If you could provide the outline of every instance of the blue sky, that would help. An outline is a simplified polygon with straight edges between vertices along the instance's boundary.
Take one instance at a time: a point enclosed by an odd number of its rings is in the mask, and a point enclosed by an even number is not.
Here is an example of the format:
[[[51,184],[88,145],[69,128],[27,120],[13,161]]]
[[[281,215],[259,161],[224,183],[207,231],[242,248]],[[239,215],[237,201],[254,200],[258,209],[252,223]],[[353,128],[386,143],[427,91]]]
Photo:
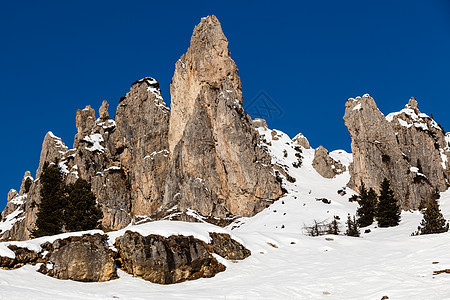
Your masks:
[[[368,93],[372,95],[383,113],[401,110],[411,96],[416,97],[423,112],[431,114],[446,128],[450,128],[449,110],[450,106],[450,0],[415,1],[331,1],[223,1],[132,1],[56,1],[3,1],[0,10],[0,79],[2,114],[0,119],[1,137],[0,208],[5,205],[7,192],[12,188],[18,189],[24,172],[30,169],[34,177],[38,164],[42,142],[46,132],[51,130],[70,147],[76,134],[75,112],[89,104],[97,110],[104,98],[110,103],[110,114],[114,115],[119,98],[127,92],[132,82],[146,76],[152,76],[160,82],[164,99],[170,104],[169,84],[173,74],[175,61],[188,49],[191,32],[202,16],[213,14],[217,16],[230,43],[231,54],[238,66],[243,85],[244,105],[257,118],[258,111],[248,105],[263,92],[274,113],[267,120],[269,127],[280,129],[293,137],[300,131],[307,136],[314,148],[323,145],[329,150],[340,149],[350,150],[350,138],[342,120],[346,98]]]

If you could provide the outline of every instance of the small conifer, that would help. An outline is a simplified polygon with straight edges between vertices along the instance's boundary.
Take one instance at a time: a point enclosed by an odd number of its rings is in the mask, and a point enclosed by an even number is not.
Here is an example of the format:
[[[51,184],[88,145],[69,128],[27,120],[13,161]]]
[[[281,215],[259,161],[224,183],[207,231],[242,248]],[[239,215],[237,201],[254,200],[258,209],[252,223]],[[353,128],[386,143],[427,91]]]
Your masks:
[[[376,217],[379,227],[389,227],[398,226],[400,219],[400,208],[392,190],[390,187],[390,183],[388,179],[385,178],[381,184],[380,193],[378,200],[378,204],[376,208]]]
[[[423,219],[419,227],[417,232],[412,235],[419,235],[439,233],[443,233],[449,231],[449,224],[444,218],[440,210],[437,200],[431,199],[428,204],[423,216]]]
[[[360,227],[365,227],[371,225],[375,216],[377,197],[376,193],[371,187],[368,192],[365,188],[364,183],[361,188],[360,198],[359,203],[360,207],[357,209],[358,223]]]
[[[355,237],[359,237],[360,236],[360,232],[358,227],[358,223],[355,216],[354,215],[352,219],[349,214],[348,217],[346,224],[347,224],[347,226],[346,235],[349,236]]]

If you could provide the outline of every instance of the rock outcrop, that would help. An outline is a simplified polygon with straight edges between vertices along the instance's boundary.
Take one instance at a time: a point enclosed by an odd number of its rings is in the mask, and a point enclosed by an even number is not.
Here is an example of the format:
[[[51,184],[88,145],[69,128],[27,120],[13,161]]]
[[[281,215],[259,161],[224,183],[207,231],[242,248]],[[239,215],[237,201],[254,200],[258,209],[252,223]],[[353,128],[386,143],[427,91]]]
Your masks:
[[[353,162],[350,166],[351,179],[348,186],[359,191],[362,182],[367,187],[378,191],[384,178],[390,180],[391,186],[403,209],[416,209],[426,204],[437,192],[441,192],[447,190],[447,183],[449,164],[447,157],[449,153],[448,138],[443,130],[433,119],[419,111],[417,102],[413,97],[402,111],[384,116],[378,109],[373,98],[366,94],[362,97],[352,98],[347,100],[344,120],[352,139]]]
[[[14,257],[0,256],[0,268],[5,269],[16,269],[21,267],[27,264],[35,265],[36,263],[43,262],[42,258],[35,252],[26,248],[15,246],[17,245],[9,245],[8,248],[14,253]]]
[[[59,239],[52,243],[46,243],[41,246],[43,250],[47,252],[43,260],[45,261],[41,266],[38,271],[44,274],[60,279],[68,279],[76,281],[91,282],[95,282],[108,281],[117,277],[114,256],[114,252],[109,248],[105,242],[104,237],[99,234],[93,235],[85,235],[81,237],[71,237],[64,239]]]
[[[333,178],[337,175],[339,175],[346,171],[346,167],[340,162],[335,160],[330,156],[328,151],[322,146],[319,146],[315,151],[313,160],[312,165],[319,174],[325,178]]]
[[[308,140],[302,133],[299,133],[291,140],[297,143],[297,144],[305,148],[305,149],[309,149],[311,148]]]
[[[172,110],[167,107],[161,95],[158,82],[149,76],[133,83],[128,93],[120,99],[114,120],[109,118],[108,103],[104,100],[99,110],[99,118],[91,106],[76,111],[76,133],[72,150],[50,131],[45,137],[35,180],[28,181],[26,191],[24,185],[18,196],[11,191],[8,207],[2,215],[4,219],[16,212],[10,228],[0,233],[0,240],[25,240],[31,237],[40,200],[40,178],[45,163],[58,163],[66,184],[74,183],[79,177],[88,181],[103,213],[102,225],[105,230],[117,230],[134,221],[165,218],[191,221],[200,219],[224,225],[237,216],[253,216],[282,195],[281,184],[275,178],[270,156],[259,145],[259,137],[252,120],[242,109],[242,90],[237,68],[229,53],[227,40],[216,17],[210,16],[203,19],[195,28],[188,51],[177,62],[171,86]],[[199,218],[192,218],[192,210]]]
[[[175,206],[182,211],[193,209],[202,215],[222,218],[231,216],[251,216],[265,208],[267,204],[280,197],[282,193],[280,185],[273,176],[270,156],[258,147],[259,136],[254,127],[251,119],[242,109],[242,90],[237,68],[229,53],[227,40],[222,31],[220,23],[214,15],[203,19],[195,28],[188,51],[177,61],[171,85],[171,113],[169,131],[169,148],[171,159],[171,164],[165,190],[164,202],[168,207]]]

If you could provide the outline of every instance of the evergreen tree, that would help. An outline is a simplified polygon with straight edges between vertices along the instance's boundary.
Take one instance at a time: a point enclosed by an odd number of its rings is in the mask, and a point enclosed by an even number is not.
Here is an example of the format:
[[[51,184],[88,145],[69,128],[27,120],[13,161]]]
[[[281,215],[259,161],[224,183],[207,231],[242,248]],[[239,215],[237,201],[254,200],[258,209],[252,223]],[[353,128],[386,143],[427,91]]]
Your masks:
[[[339,235],[340,232],[338,219],[335,215],[334,218],[332,222],[328,224],[328,229],[327,234]]]
[[[40,193],[41,199],[41,203],[38,204],[38,209],[36,223],[36,228],[32,233],[34,237],[38,237],[48,235],[53,235],[61,233],[64,222],[63,215],[63,209],[65,205],[64,196],[64,190],[62,180],[62,175],[56,163],[50,165],[47,161],[43,166],[43,171],[40,177],[41,189]]]
[[[102,211],[97,207],[95,195],[91,192],[91,185],[86,181],[82,179],[78,179],[75,183],[67,186],[67,205],[64,212],[66,229],[68,231],[83,231],[97,228],[98,222],[102,217]]]
[[[348,218],[346,223],[347,225],[346,235],[349,236],[355,237],[359,237],[360,236],[360,232],[358,228],[358,223],[355,216],[353,216],[353,220],[348,214]]]
[[[440,210],[437,200],[431,199],[424,213],[423,219],[415,235],[419,235],[439,233],[443,233],[449,231],[449,224],[444,218]]]
[[[371,225],[375,216],[376,205],[377,199],[377,194],[371,187],[367,193],[364,185],[362,185],[361,190],[359,203],[360,207],[357,209],[358,223],[360,227],[365,227]]]
[[[381,185],[379,199],[378,204],[376,210],[376,218],[378,222],[378,227],[387,227],[398,226],[400,219],[400,208],[397,201],[394,196],[394,194],[390,187],[390,183],[388,179],[385,178]]]

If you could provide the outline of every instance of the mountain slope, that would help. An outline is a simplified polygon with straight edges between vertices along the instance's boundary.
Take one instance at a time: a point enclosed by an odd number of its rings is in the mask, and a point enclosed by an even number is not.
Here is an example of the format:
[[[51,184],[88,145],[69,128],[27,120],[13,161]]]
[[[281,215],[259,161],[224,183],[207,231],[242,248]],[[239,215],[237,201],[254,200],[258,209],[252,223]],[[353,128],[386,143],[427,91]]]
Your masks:
[[[392,299],[445,299],[450,297],[448,286],[450,279],[449,274],[433,275],[433,271],[450,268],[450,234],[419,236],[410,236],[420,222],[422,215],[418,212],[403,212],[399,227],[381,229],[370,226],[371,232],[356,238],[339,235],[312,237],[305,235],[304,228],[315,220],[330,220],[336,214],[344,221],[348,213],[354,215],[357,205],[347,200],[354,192],[347,188],[344,197],[336,193],[350,180],[348,171],[331,179],[322,178],[311,166],[315,151],[302,148],[303,164],[301,168],[289,167],[290,174],[296,179],[295,183],[285,183],[288,194],[252,218],[241,218],[226,228],[222,228],[209,224],[174,222],[169,228],[165,222],[155,222],[134,226],[143,233],[157,233],[167,235],[173,233],[193,234],[201,237],[203,231],[229,232],[253,252],[250,257],[237,263],[223,262],[228,270],[208,279],[201,279],[168,286],[150,283],[122,272],[119,279],[103,283],[85,283],[57,280],[35,272],[36,267],[26,266],[13,271],[0,270],[0,298],[19,299],[26,297],[37,299],[59,298],[70,299],[147,299],[150,295],[154,299],[210,299],[212,295],[220,299],[317,299],[325,298],[336,299],[381,299],[385,294]],[[273,156],[273,160],[288,165],[295,161],[295,144],[283,132],[277,131],[276,140],[272,139],[271,131],[259,128],[260,132],[271,145],[267,148]],[[441,207],[445,217],[450,218],[450,192],[441,193]],[[330,155],[347,166],[351,160],[351,156],[343,151],[332,151]],[[329,205],[315,199],[325,198],[331,201]],[[108,234],[112,240],[118,233],[112,232]],[[284,157],[284,150],[288,151],[288,157]]]

